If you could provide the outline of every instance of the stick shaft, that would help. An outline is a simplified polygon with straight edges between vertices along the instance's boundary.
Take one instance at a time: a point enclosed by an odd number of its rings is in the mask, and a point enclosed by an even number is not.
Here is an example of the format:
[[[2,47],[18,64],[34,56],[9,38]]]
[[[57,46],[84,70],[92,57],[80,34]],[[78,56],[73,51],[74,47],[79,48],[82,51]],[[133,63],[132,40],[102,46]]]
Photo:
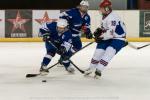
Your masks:
[[[143,46],[137,48],[138,50],[148,46],[150,46],[150,44],[147,44]]]
[[[84,74],[84,71],[82,70],[77,66],[70,60],[70,62],[77,70],[83,74]]]

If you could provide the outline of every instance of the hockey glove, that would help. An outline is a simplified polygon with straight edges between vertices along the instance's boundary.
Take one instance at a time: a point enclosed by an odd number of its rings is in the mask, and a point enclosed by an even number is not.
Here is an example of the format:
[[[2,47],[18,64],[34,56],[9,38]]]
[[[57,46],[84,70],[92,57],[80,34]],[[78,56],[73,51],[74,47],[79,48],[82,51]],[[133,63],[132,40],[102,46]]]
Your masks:
[[[47,33],[43,35],[43,41],[50,41],[50,39],[51,39],[49,34]]]
[[[93,37],[92,33],[91,32],[89,33],[85,33],[86,35],[87,40],[88,39],[92,39]]]
[[[63,46],[61,46],[59,50],[56,52],[60,55],[62,55],[66,52],[67,52],[65,47]]]
[[[97,28],[94,33],[94,37],[96,37],[94,39],[96,40],[94,41],[98,43],[104,38],[100,37],[103,33],[103,30],[101,28]]]

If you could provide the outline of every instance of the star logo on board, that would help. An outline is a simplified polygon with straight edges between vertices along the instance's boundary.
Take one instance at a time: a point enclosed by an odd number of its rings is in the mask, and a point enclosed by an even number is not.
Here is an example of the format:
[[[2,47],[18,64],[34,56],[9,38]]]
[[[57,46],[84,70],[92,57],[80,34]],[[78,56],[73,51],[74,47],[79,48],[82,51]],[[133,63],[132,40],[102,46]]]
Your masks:
[[[22,18],[19,11],[18,11],[15,19],[7,19],[7,21],[13,24],[13,27],[11,32],[13,33],[15,30],[19,29],[25,33],[26,33],[26,32],[24,24],[28,22],[30,19],[26,19]]]
[[[53,19],[49,18],[47,11],[44,13],[44,15],[42,19],[36,19],[34,20],[40,24],[40,25],[44,23],[49,22],[57,21],[57,19]]]

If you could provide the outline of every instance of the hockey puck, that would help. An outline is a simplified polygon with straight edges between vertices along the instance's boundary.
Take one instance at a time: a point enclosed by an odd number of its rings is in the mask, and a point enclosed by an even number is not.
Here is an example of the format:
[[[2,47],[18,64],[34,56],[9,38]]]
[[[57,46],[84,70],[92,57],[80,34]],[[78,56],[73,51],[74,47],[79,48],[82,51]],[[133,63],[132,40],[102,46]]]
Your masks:
[[[46,80],[42,80],[42,82],[48,82]]]

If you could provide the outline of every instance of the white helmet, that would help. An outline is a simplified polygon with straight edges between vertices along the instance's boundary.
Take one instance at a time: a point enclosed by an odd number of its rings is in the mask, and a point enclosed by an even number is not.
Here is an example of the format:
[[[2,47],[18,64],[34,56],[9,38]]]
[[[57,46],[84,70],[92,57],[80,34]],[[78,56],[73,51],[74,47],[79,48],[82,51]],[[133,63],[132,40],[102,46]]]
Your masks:
[[[88,6],[89,8],[89,2],[86,0],[82,0],[80,3],[80,5]]]
[[[67,20],[63,19],[58,19],[57,23],[57,27],[59,27],[64,28],[68,26],[68,24]]]

